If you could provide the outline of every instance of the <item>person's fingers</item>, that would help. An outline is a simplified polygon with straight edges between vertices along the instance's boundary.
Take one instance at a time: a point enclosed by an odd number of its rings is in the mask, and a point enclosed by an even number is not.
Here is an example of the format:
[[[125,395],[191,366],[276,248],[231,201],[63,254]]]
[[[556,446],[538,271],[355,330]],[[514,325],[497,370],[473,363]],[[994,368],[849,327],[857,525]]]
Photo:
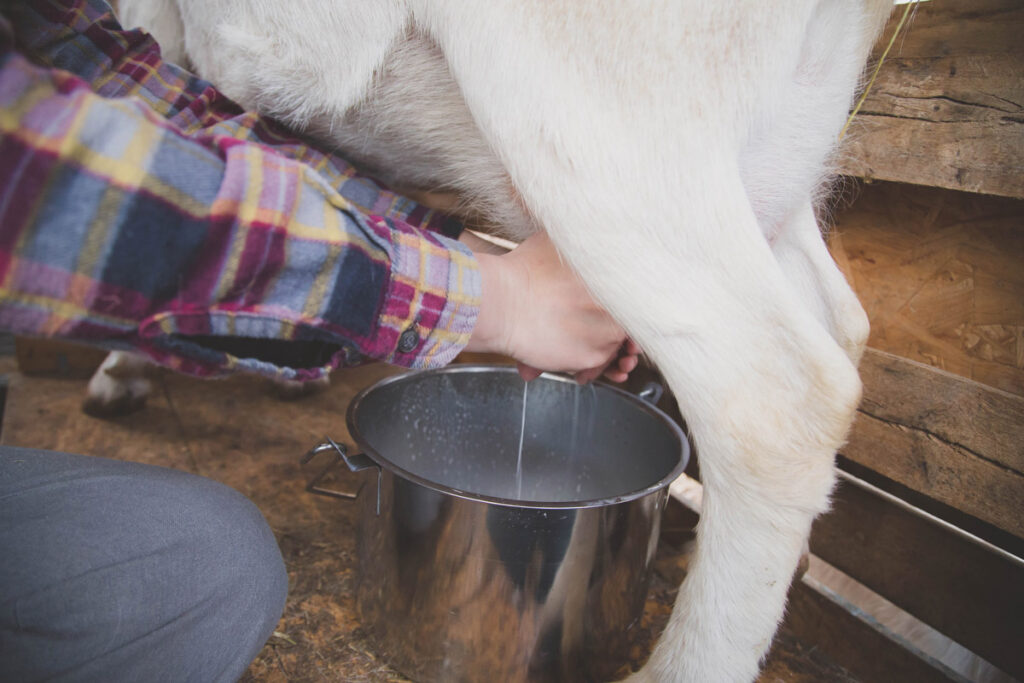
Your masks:
[[[637,365],[637,356],[624,356],[619,358],[604,371],[604,377],[610,381],[617,383],[625,382],[628,378],[630,373]]]
[[[631,340],[627,339],[623,344],[619,355],[600,366],[578,372],[575,376],[576,381],[581,384],[586,384],[602,376],[615,383],[621,383],[627,380],[630,373],[639,365],[639,347]]]
[[[608,369],[604,374],[604,377],[608,380],[615,383],[620,383],[625,382],[630,375],[626,372]]]
[[[637,367],[639,362],[639,357],[636,355],[624,355],[618,359],[617,366],[619,371],[626,373],[627,375]]]
[[[527,382],[537,378],[542,374],[542,370],[533,367],[517,361],[517,370],[522,379]]]
[[[588,384],[600,376],[604,372],[607,365],[603,365],[598,367],[585,370],[576,373],[574,376],[575,381],[579,384]]]

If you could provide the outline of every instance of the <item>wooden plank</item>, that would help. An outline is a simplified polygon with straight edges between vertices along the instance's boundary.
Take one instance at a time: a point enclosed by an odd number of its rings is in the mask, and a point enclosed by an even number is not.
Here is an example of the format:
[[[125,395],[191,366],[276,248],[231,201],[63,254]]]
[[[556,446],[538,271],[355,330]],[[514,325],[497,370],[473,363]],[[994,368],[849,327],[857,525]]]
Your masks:
[[[933,0],[915,7],[914,17],[889,54],[844,143],[839,159],[839,172],[867,178],[898,181],[1014,197],[1024,197],[1024,80],[1020,76],[1024,63],[1024,4],[1016,0]],[[902,12],[897,8],[871,61],[877,61]]]
[[[855,423],[848,443],[840,452],[849,459],[913,490],[995,526],[1019,538],[1024,538],[1024,521],[1021,517],[1020,501],[1024,500],[1024,477],[979,459],[966,450],[938,439],[924,431],[876,419],[861,413]]]
[[[905,642],[839,596],[824,587],[816,586],[806,577],[795,581],[789,592],[787,612],[782,628],[801,639],[811,642],[837,664],[848,670],[860,680],[873,682],[910,681],[922,683],[964,681],[962,677]]]
[[[993,389],[981,383],[968,381],[949,373],[881,351],[868,349],[860,366],[860,373],[865,389],[860,408],[863,413],[890,423],[894,422],[927,432],[951,444],[956,444],[981,458],[1020,473],[1024,473],[1024,397]]]
[[[46,374],[73,377],[90,377],[109,352],[95,347],[47,338],[15,337],[15,351],[19,370],[27,374]]]
[[[1021,466],[1024,443],[1020,438],[1024,414],[1024,399],[891,355],[869,350],[864,361],[865,396],[847,444],[839,451],[847,458],[913,490],[1024,539],[1024,473]]]
[[[980,543],[888,497],[846,477],[835,493],[832,510],[815,522],[811,538],[812,552],[874,591],[1012,675],[1024,680],[1024,650],[1019,646],[1024,627],[1024,563]]]
[[[869,346],[934,366],[1019,395],[1024,395],[1024,248],[1024,201],[890,183],[878,183],[858,188],[856,202],[836,214],[831,243],[832,252],[868,314],[871,325]]]

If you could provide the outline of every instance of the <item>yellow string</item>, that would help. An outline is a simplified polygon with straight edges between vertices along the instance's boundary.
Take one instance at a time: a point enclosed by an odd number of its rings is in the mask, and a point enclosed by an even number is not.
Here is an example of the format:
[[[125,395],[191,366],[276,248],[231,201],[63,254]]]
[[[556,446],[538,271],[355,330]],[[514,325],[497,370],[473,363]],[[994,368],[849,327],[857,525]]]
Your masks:
[[[906,8],[893,33],[887,46],[883,52],[865,89],[853,110],[847,119],[837,139],[842,140],[849,126],[853,119],[859,111],[871,89],[880,69],[902,28],[912,8],[918,2],[908,2]]]

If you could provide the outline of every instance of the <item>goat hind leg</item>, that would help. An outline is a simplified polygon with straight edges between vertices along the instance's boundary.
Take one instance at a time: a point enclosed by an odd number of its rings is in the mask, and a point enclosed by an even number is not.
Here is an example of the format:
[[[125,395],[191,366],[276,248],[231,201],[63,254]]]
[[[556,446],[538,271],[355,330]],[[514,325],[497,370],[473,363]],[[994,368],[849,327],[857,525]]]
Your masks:
[[[742,202],[710,209],[719,221],[692,219],[683,225],[711,227],[689,229],[660,220],[668,208],[647,217],[617,215],[614,205],[603,206],[611,217],[604,224],[585,219],[586,231],[571,215],[581,203],[547,201],[543,195],[525,196],[540,209],[552,238],[601,301],[654,360],[667,379],[688,422],[701,459],[705,501],[691,574],[683,585],[669,625],[637,681],[752,681],[782,615],[787,590],[815,516],[825,509],[834,479],[833,456],[846,434],[860,394],[860,383],[850,357],[785,276]],[[742,196],[741,182],[724,180],[719,189],[694,188],[689,206],[699,212],[699,196]],[[564,176],[550,179],[552,188],[585,196],[588,188],[571,186]],[[623,228],[629,224],[644,226],[634,234]],[[545,173],[543,164],[533,167],[537,175]]]
[[[843,349],[854,364],[858,364],[866,344],[869,330],[868,318],[856,296],[833,259],[825,243],[811,204],[807,202],[801,205],[780,228],[777,239],[772,245],[772,251],[796,297]],[[805,543],[797,575],[802,576],[809,567],[809,544]]]
[[[576,215],[577,208],[614,194],[572,184],[573,178],[560,174],[539,185],[590,202],[569,202],[525,190],[524,197],[542,218],[556,245],[606,307],[648,353],[669,381],[700,454],[705,499],[691,572],[682,587],[668,627],[637,681],[752,681],[781,618],[787,590],[815,516],[825,509],[834,479],[834,452],[844,439],[861,392],[852,359],[796,294],[761,234],[748,205],[741,201],[703,206],[700,197],[743,196],[742,182],[709,158],[704,179],[691,179],[687,189],[689,214],[682,226],[661,219],[677,207],[654,207],[651,216],[626,215],[613,203],[602,204],[605,221]],[[553,172],[543,163],[531,167],[535,178]]]
[[[794,294],[828,331],[833,338],[846,352],[854,364],[858,364],[866,344],[869,330],[868,318],[856,296],[829,253],[810,203],[804,203],[782,227],[772,249],[787,280],[793,288]]]
[[[143,408],[152,389],[152,385],[146,374],[151,363],[142,355],[126,351],[115,351],[110,353],[90,379],[82,408],[85,413],[98,417],[108,417],[128,414]]]
[[[813,518],[825,509],[833,481],[833,456],[847,429],[860,392],[854,367],[839,345],[819,327],[748,309],[744,320],[733,313],[703,339],[663,339],[636,336],[666,374],[691,428],[700,455],[705,500],[690,574],[681,588],[670,622],[649,663],[636,679],[656,681],[752,680],[780,619],[791,576],[804,549]],[[794,318],[805,318],[802,307],[781,286],[775,291]]]

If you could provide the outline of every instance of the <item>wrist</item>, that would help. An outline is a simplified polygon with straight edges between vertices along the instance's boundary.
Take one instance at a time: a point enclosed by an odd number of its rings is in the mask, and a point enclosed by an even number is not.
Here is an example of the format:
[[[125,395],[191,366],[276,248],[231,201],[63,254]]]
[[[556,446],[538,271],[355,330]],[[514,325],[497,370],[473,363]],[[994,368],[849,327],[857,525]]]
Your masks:
[[[507,321],[509,310],[508,264],[501,256],[479,253],[476,256],[481,276],[481,292],[479,309],[475,325],[466,347],[468,351],[487,353],[509,354],[510,327]]]

